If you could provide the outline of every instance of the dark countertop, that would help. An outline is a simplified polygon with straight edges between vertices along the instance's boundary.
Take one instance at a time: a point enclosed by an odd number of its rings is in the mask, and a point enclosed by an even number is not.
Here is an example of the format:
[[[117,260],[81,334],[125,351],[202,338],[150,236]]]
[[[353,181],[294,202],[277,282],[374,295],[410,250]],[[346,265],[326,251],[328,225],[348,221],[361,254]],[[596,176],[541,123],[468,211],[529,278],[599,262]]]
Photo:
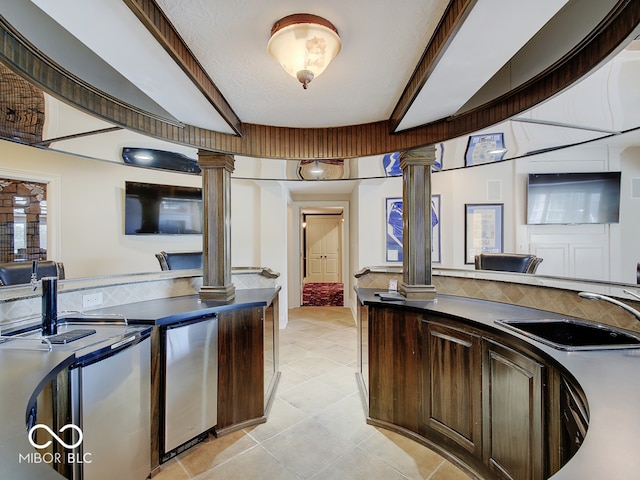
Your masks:
[[[380,289],[356,289],[360,301],[365,304],[381,304],[433,312],[492,329],[519,338],[532,346],[542,355],[553,360],[575,378],[582,388],[588,401],[590,415],[588,431],[583,444],[575,455],[562,469],[552,476],[551,480],[599,480],[607,478],[619,480],[639,478],[640,474],[640,390],[640,348],[616,350],[578,351],[569,352],[556,349],[496,324],[494,320],[507,319],[536,319],[571,318],[539,310],[480,300],[439,294],[434,301],[382,301],[373,294]]]
[[[20,462],[20,455],[25,456],[36,451],[29,443],[26,425],[27,409],[44,385],[52,379],[56,374],[72,365],[76,360],[76,355],[71,348],[54,347],[53,351],[39,350],[21,350],[0,345],[0,437],[0,479],[23,480],[32,480],[36,478],[43,480],[64,479],[49,464]],[[235,299],[230,303],[206,301],[202,303],[197,296],[175,297],[129,304],[90,312],[92,314],[124,314],[131,324],[140,324],[162,326],[217,312],[231,310],[242,307],[265,306],[271,303],[279,291],[280,287],[248,290],[237,290]]]
[[[228,311],[240,308],[269,305],[278,293],[281,287],[273,288],[248,289],[236,290],[235,298],[231,302],[211,301],[201,301],[198,295],[193,295],[150,300],[90,311],[90,315],[111,315],[115,314],[122,315],[132,324],[144,324],[158,326],[166,326],[176,323],[219,312]]]

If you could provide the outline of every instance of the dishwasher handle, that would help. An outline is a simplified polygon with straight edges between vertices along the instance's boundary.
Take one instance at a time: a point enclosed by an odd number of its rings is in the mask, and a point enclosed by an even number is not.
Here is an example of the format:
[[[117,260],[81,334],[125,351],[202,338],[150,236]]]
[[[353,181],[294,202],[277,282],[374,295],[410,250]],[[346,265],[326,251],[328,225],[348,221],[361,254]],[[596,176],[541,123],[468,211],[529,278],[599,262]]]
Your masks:
[[[193,324],[199,323],[205,321],[215,320],[217,318],[217,314],[213,313],[214,314],[208,313],[210,314],[205,314],[194,317],[190,317],[180,321],[166,325],[164,329],[169,330],[179,328]]]

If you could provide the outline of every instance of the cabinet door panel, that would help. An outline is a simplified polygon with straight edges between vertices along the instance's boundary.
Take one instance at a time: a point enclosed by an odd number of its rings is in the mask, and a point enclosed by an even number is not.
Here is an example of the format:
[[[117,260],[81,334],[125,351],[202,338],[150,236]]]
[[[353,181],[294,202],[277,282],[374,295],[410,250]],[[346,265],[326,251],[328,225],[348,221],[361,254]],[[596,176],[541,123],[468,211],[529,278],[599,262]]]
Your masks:
[[[428,356],[424,396],[426,426],[443,434],[470,452],[481,454],[481,349],[479,337],[444,325],[426,323],[426,336]]]
[[[401,426],[415,432],[418,432],[421,395],[422,361],[420,329],[421,321],[417,314],[389,308],[371,307],[369,311],[369,377],[369,417],[375,419]]]
[[[524,355],[508,348],[485,340],[485,371],[483,377],[483,407],[485,424],[489,426],[484,433],[484,453],[485,463],[501,478],[534,480],[545,478],[543,438],[543,365]]]
[[[237,424],[262,417],[264,413],[264,346],[263,307],[254,307],[221,312],[219,316],[218,349],[218,431],[230,428]]]

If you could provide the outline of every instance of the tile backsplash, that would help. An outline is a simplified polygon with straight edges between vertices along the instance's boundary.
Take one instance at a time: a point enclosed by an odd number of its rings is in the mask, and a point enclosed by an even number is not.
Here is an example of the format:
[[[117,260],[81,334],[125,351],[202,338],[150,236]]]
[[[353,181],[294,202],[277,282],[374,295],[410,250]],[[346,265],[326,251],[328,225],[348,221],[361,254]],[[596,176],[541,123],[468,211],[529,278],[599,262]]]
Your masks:
[[[58,285],[58,311],[61,316],[66,312],[78,312],[83,311],[83,297],[96,293],[102,293],[102,304],[89,308],[97,309],[148,300],[198,294],[202,284],[202,277],[198,275],[181,275],[177,273],[158,273],[111,277],[61,281]],[[0,290],[0,335],[4,329],[16,327],[39,320],[41,313],[41,289],[34,290],[26,287],[7,287]],[[254,272],[243,272],[238,274],[232,274],[232,282],[237,289],[267,288],[276,286],[277,278],[269,278]],[[88,307],[85,311],[90,312]]]

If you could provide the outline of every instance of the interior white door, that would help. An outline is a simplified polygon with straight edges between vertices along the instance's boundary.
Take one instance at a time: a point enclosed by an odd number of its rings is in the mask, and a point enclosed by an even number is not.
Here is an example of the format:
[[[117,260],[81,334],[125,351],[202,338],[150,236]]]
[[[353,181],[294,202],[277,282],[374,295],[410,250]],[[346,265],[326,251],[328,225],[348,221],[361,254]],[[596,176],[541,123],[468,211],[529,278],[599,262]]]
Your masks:
[[[341,274],[341,231],[342,221],[340,216],[332,215],[314,215],[307,217],[306,233],[307,249],[307,283],[313,283],[320,282],[339,283],[342,281]]]

